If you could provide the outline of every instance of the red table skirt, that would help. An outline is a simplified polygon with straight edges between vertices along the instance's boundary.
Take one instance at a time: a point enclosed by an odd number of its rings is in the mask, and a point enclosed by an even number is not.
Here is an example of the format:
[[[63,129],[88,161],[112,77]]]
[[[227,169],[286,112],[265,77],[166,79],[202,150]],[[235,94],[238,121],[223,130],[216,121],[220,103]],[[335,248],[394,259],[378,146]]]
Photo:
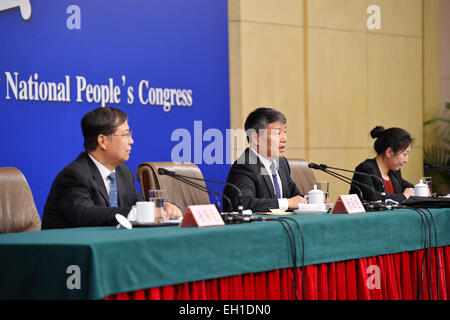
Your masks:
[[[338,262],[334,262],[308,266],[296,269],[297,277],[297,295],[299,299],[324,300],[361,299],[365,300],[396,299],[436,299],[447,300],[450,292],[450,246],[440,248],[398,253]],[[117,294],[104,298],[110,300],[136,299],[165,300],[231,300],[235,299],[244,300],[296,299],[294,291],[294,273],[292,268],[213,279],[146,289],[132,292]]]

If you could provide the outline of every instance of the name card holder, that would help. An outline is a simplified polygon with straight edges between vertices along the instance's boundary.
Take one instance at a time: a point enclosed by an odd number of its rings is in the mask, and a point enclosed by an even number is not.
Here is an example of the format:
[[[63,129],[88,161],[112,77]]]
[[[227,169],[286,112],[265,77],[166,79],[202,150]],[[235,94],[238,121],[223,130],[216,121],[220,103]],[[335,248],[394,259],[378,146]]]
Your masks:
[[[187,207],[186,212],[179,226],[182,227],[186,227],[195,226],[199,227],[214,226],[224,225],[225,224],[220,214],[215,206],[211,204],[207,205],[192,205]]]
[[[347,195],[343,195],[339,196],[331,212],[332,213],[350,213],[348,214],[357,213],[362,213],[366,212],[359,198],[356,194],[351,194]]]

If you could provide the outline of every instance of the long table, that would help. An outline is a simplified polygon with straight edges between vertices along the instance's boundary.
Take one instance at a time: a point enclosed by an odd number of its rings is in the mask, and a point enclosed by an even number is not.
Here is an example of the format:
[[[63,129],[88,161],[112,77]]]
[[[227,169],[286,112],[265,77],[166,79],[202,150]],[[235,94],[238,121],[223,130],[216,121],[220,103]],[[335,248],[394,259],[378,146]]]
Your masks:
[[[117,229],[113,227],[91,227],[4,234],[0,234],[0,299],[100,299],[120,293],[221,278],[279,270],[289,270],[293,265],[289,237],[280,223],[273,221],[257,221],[257,222],[202,228],[191,227],[181,228],[177,226],[151,228]],[[434,229],[424,228],[424,221],[420,214],[410,209],[399,209],[358,214],[333,214],[289,215],[301,226],[304,251],[304,266],[319,265],[334,262],[419,250],[424,249],[425,229],[433,231],[431,247],[447,247],[450,243],[450,208],[431,210],[436,229],[437,245],[434,238]],[[296,242],[297,266],[301,266],[302,248],[300,233],[295,224],[291,222]]]

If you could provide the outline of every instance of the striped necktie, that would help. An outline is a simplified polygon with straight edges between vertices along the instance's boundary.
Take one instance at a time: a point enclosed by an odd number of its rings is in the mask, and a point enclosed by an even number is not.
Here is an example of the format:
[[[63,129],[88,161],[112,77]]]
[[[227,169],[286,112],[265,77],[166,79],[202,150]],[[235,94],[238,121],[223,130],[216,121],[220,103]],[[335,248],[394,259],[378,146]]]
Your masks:
[[[277,199],[281,198],[281,194],[279,185],[277,177],[277,167],[274,161],[271,165],[270,168],[272,172],[272,175],[273,181],[276,197]]]
[[[118,197],[117,188],[116,177],[114,172],[113,172],[107,177],[109,178],[111,182],[110,185],[109,198],[110,206],[113,207],[118,207]]]

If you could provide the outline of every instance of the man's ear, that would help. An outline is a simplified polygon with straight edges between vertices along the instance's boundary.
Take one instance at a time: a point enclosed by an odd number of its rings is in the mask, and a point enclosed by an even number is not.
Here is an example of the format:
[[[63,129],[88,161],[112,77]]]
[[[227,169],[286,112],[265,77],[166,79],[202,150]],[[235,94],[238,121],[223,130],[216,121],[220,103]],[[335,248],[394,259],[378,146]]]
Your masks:
[[[107,148],[107,141],[108,137],[102,134],[101,134],[97,136],[97,140],[98,146],[101,150],[106,150]]]
[[[260,141],[258,133],[257,134],[256,130],[252,130],[250,134],[250,144],[257,146],[259,146]]]

